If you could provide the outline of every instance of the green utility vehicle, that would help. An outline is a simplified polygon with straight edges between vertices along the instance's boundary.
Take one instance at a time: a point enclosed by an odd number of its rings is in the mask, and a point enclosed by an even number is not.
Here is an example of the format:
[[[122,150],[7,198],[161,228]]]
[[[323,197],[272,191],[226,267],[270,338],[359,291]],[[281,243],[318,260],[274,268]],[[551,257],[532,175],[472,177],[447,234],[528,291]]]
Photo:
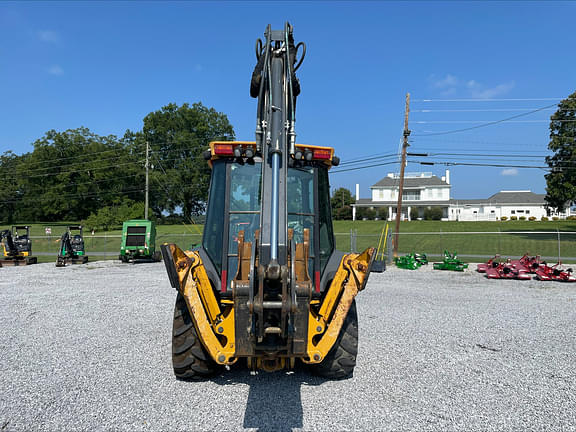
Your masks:
[[[130,220],[123,223],[121,247],[119,259],[123,262],[151,262],[160,261],[161,257],[160,252],[155,250],[155,244],[156,230],[154,221],[144,220]]]

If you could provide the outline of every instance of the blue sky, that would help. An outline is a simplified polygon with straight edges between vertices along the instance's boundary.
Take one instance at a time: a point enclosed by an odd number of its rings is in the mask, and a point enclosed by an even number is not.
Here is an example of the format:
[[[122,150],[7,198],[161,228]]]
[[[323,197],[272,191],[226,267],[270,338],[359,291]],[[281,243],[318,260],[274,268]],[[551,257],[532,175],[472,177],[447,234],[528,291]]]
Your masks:
[[[344,2],[176,2],[1,2],[0,9],[0,150],[21,153],[32,150],[32,143],[50,129],[62,130],[84,126],[99,134],[123,134],[126,129],[141,129],[143,116],[169,103],[201,102],[227,114],[239,139],[253,140],[256,102],[249,97],[249,80],[255,61],[254,44],[268,23],[279,30],[287,19],[294,26],[295,40],[307,42],[308,54],[299,73],[302,89],[297,112],[297,142],[333,146],[343,161],[379,154],[397,154],[402,134],[405,93],[411,92],[411,152],[437,154],[427,159],[439,162],[477,162],[478,156],[461,156],[484,153],[497,164],[541,166],[548,142],[548,118],[555,110],[548,109],[496,125],[445,135],[423,135],[484,124],[550,105],[575,91],[576,59],[568,46],[573,45],[576,2]],[[530,189],[541,194],[545,192],[544,170],[538,169],[450,166],[453,198],[485,198],[500,190]],[[361,197],[369,197],[369,187],[391,171],[398,171],[398,163],[332,174],[332,187],[361,185]],[[408,172],[429,171],[442,176],[446,165],[424,166],[410,162]],[[394,162],[394,157],[365,163]]]

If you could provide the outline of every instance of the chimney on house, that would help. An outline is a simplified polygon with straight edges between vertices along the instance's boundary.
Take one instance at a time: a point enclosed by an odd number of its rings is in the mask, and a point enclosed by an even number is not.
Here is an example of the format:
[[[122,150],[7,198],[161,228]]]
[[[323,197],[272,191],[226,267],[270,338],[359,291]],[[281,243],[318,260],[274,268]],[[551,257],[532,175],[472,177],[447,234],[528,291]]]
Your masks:
[[[449,169],[446,169],[445,174],[445,180],[447,184],[450,184],[450,173]]]
[[[357,202],[359,199],[360,188],[359,184],[356,184],[356,194],[355,198]]]

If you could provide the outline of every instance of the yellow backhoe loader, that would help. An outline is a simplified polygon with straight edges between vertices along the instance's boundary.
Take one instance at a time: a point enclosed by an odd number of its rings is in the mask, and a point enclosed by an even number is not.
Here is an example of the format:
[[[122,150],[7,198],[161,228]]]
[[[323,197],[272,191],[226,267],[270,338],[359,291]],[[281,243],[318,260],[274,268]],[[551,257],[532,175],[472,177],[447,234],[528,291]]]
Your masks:
[[[295,144],[295,103],[301,87],[295,74],[306,52],[304,43],[294,44],[292,28],[287,22],[283,31],[266,28],[264,44],[259,39],[256,46],[257,64],[251,81],[251,95],[258,98],[256,141],[213,141],[204,155],[212,169],[205,227],[201,247],[185,252],[173,244],[162,244],[162,251],[171,285],[178,291],[174,315],[172,354],[175,376],[185,379],[200,379],[208,377],[241,360],[250,368],[271,371],[294,367],[297,361],[307,364],[315,374],[334,379],[349,377],[354,370],[358,346],[358,332],[355,296],[365,287],[374,255],[374,248],[358,253],[345,254],[336,250],[331,215],[328,170],[339,162],[331,147]]]

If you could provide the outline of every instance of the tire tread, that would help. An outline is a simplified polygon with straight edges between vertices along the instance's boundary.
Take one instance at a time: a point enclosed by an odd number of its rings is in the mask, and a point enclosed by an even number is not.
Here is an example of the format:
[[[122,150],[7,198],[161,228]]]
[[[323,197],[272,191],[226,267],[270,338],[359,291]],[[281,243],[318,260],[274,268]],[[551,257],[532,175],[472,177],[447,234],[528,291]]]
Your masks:
[[[344,322],[340,333],[334,345],[322,362],[318,364],[310,365],[312,373],[319,376],[330,379],[342,379],[351,377],[355,368],[358,349],[358,330],[357,313],[355,301],[353,301]]]
[[[176,301],[174,313],[172,340],[172,357],[174,373],[177,378],[185,380],[195,380],[204,379],[212,376],[221,371],[222,367],[215,362],[209,355],[199,339],[185,300],[179,292]]]

